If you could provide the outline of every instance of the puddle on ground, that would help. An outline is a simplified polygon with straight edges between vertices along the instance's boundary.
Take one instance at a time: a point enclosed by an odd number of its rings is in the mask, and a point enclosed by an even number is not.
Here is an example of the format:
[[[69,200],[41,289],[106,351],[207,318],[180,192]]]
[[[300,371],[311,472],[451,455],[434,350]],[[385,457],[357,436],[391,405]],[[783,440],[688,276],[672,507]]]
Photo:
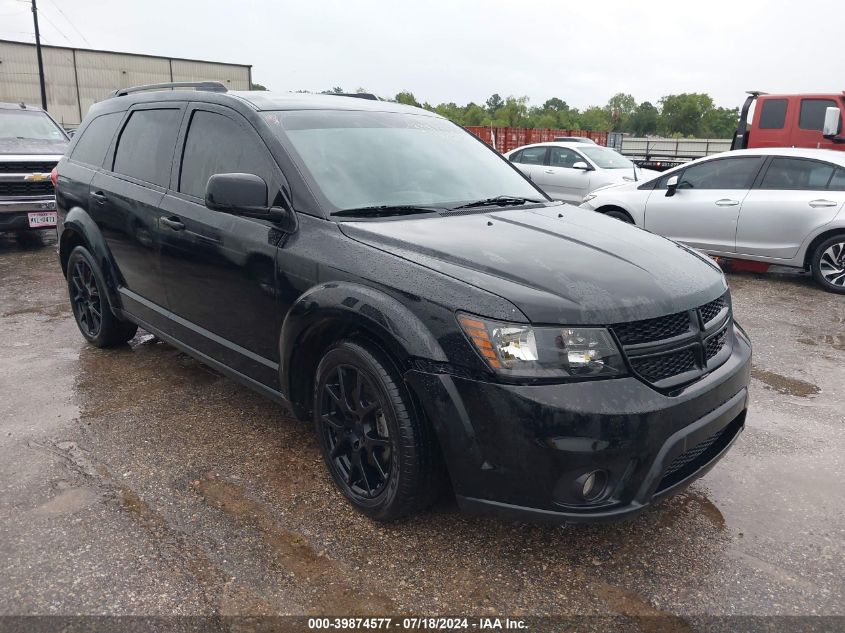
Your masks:
[[[812,346],[823,345],[829,345],[834,349],[840,351],[845,351],[845,335],[820,335],[815,337],[807,336],[796,339],[799,343]]]
[[[608,605],[611,610],[619,614],[633,618],[635,625],[634,629],[647,633],[692,633],[694,630],[683,618],[657,608],[640,595],[627,589],[599,581],[590,584],[597,596]]]
[[[752,365],[751,377],[762,382],[766,387],[785,395],[800,397],[806,397],[820,393],[820,388],[813,384],[803,380],[788,377],[766,370],[761,369]]]

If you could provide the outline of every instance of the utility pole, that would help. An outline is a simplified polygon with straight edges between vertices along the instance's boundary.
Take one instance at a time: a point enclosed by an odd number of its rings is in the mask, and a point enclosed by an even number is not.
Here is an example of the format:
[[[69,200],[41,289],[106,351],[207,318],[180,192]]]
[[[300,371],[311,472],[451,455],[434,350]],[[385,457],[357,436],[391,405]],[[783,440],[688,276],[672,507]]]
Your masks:
[[[47,104],[44,71],[40,38],[36,0],[32,0],[32,10],[34,22],[34,28],[36,44],[37,57],[39,76],[42,108],[46,111],[47,109]]]

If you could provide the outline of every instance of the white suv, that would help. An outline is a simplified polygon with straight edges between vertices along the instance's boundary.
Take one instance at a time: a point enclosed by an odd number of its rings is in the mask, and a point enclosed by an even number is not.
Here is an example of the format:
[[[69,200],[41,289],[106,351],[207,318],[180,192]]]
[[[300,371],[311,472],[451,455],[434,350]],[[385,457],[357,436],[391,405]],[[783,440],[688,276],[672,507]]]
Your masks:
[[[630,183],[605,187],[585,196],[581,206],[620,219],[714,255],[810,269],[819,283],[829,291],[845,293],[845,168],[845,152],[817,149],[762,148],[728,152],[697,160],[666,172],[662,176],[643,183]]]

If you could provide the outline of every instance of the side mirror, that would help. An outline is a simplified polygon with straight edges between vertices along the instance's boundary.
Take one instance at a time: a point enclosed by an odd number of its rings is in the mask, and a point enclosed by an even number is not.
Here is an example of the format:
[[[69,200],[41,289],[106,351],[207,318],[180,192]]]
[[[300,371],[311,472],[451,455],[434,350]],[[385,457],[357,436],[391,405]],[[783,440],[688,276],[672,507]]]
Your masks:
[[[677,175],[674,175],[667,179],[666,184],[667,188],[665,196],[670,197],[675,195],[678,185],[679,180]]]
[[[208,209],[241,216],[267,220],[277,224],[288,233],[296,229],[296,214],[290,209],[269,206],[267,185],[263,179],[257,175],[245,173],[227,173],[213,175],[209,178],[206,189],[205,203]]]
[[[840,110],[836,107],[826,107],[823,128],[823,137],[834,137],[839,133],[840,119]]]
[[[571,168],[584,171],[589,171],[593,169],[585,162],[583,161],[578,161],[573,164]]]

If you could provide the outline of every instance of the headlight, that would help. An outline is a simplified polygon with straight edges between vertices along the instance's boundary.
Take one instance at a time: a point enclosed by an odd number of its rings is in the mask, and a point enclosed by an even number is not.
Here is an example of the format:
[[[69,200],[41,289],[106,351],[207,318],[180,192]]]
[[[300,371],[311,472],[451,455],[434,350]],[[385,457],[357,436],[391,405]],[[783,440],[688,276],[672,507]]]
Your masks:
[[[514,324],[485,320],[459,313],[458,318],[461,327],[490,368],[502,375],[517,378],[558,378],[565,377],[588,378],[607,378],[625,375],[626,369],[619,350],[608,330],[604,328],[534,327],[522,324]]]
[[[590,201],[596,198],[598,196],[595,194],[586,194],[582,199],[582,203],[585,203]]]

